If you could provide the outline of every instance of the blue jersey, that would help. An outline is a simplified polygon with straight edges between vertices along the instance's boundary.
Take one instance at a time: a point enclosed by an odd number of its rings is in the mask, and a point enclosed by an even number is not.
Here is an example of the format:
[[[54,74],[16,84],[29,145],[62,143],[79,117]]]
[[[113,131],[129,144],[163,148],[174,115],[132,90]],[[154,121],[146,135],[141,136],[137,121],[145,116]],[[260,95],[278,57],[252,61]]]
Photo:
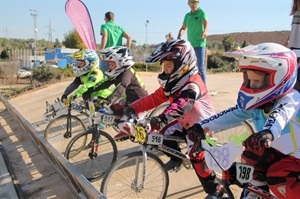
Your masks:
[[[267,115],[262,109],[244,110],[240,109],[237,105],[221,112],[207,119],[200,121],[199,123],[204,130],[206,128],[213,132],[221,129],[227,126],[239,123],[245,120],[252,118],[254,124],[257,131],[268,129],[273,133],[274,139],[270,146],[278,150],[284,154],[292,155],[300,159],[300,113],[299,109],[300,105],[300,95],[298,91],[294,90],[289,93],[278,99],[272,110]]]

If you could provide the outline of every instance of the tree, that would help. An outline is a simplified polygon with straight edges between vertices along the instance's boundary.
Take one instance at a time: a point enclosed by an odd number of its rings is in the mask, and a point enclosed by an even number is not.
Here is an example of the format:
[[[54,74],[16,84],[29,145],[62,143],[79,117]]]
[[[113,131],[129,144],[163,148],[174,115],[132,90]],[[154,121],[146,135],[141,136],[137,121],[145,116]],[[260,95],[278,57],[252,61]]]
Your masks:
[[[229,35],[225,35],[222,42],[223,43],[224,49],[226,52],[229,51],[234,50],[235,42],[235,41],[232,35],[228,34]]]
[[[62,46],[61,43],[60,43],[58,38],[56,38],[54,43],[54,47],[59,48],[63,47]]]
[[[242,48],[246,47],[247,46],[251,44],[249,42],[244,40],[242,44]]]
[[[86,47],[79,35],[77,31],[74,29],[70,31],[64,35],[64,41],[62,43],[65,47],[70,48],[81,49],[85,49]]]
[[[4,49],[1,53],[0,58],[3,59],[8,59],[9,57],[9,55],[7,51],[5,50]]]

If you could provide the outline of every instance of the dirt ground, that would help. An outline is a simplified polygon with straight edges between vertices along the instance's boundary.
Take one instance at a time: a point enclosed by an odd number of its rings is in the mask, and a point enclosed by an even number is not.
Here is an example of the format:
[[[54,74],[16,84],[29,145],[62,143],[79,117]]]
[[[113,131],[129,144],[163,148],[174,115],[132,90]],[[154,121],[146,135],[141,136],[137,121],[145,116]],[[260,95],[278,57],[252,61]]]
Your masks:
[[[61,96],[64,90],[71,81],[66,81],[43,87],[33,91],[29,91],[14,98],[10,99],[10,101],[17,110],[35,127],[42,133],[45,127],[42,117],[45,110],[45,101],[53,103],[56,98]],[[216,110],[222,110],[231,106],[235,105],[238,90],[242,82],[242,73],[223,73],[221,74],[208,74],[207,81],[208,90],[212,93],[211,99]],[[193,171],[183,169],[177,173],[170,173],[170,184],[167,198],[204,198],[206,194],[204,193],[199,181]],[[150,94],[151,93],[158,88],[157,73],[139,73],[145,84]],[[120,157],[123,153],[128,153],[128,149],[133,149],[137,147],[137,144],[126,142],[117,143]],[[236,196],[239,196],[240,189],[234,187]],[[99,191],[100,181],[93,184]],[[163,158],[163,161],[167,161],[167,158]],[[111,133],[113,137],[115,135]]]

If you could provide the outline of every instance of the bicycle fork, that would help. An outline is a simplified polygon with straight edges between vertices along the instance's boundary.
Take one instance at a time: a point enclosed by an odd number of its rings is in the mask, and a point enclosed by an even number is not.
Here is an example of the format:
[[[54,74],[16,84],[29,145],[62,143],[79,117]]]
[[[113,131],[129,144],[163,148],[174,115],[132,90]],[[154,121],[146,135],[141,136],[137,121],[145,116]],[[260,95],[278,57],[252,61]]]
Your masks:
[[[90,159],[95,159],[97,156],[98,149],[99,145],[99,141],[100,135],[97,131],[97,133],[93,133],[92,135],[92,139],[90,143],[91,147],[91,149],[88,155]]]
[[[70,138],[71,136],[72,131],[71,133],[72,130],[71,125],[72,120],[71,122],[71,117],[68,117],[67,120],[67,125],[66,132],[64,134],[64,138]]]
[[[146,173],[147,161],[147,155],[146,148],[143,146],[142,145],[140,149],[142,153],[143,162],[141,166],[142,166],[142,179],[140,183],[141,184],[137,184],[139,183],[139,174],[140,168],[139,159],[136,160],[136,164],[135,177],[131,185],[132,190],[134,190],[136,192],[140,192],[144,189]]]

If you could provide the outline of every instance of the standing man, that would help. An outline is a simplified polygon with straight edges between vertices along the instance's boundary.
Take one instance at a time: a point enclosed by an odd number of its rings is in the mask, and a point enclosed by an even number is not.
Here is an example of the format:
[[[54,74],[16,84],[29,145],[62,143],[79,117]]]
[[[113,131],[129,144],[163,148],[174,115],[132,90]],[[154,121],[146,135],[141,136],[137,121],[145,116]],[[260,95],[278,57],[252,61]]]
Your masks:
[[[178,34],[177,39],[180,39],[187,29],[188,29],[187,34],[187,40],[190,42],[194,49],[196,54],[197,60],[198,69],[202,78],[203,82],[206,83],[206,78],[205,59],[205,55],[206,41],[208,29],[208,20],[206,12],[200,8],[199,7],[199,0],[188,0],[188,4],[191,10],[190,12],[185,15],[184,19],[183,24]]]
[[[173,35],[170,31],[166,36],[166,41],[169,42],[173,41],[174,40]]]
[[[123,28],[118,25],[114,22],[114,13],[109,11],[110,12],[105,13],[105,24],[102,24],[100,30],[100,35],[102,35],[100,47],[100,50],[104,50],[102,49],[109,47],[122,46],[122,37],[126,38],[127,42],[126,43],[126,47],[130,48],[131,46],[131,36],[128,35]],[[109,67],[109,63],[103,60],[103,58],[101,54],[99,54],[99,57],[101,61],[100,64],[100,68],[103,72],[107,71]]]

